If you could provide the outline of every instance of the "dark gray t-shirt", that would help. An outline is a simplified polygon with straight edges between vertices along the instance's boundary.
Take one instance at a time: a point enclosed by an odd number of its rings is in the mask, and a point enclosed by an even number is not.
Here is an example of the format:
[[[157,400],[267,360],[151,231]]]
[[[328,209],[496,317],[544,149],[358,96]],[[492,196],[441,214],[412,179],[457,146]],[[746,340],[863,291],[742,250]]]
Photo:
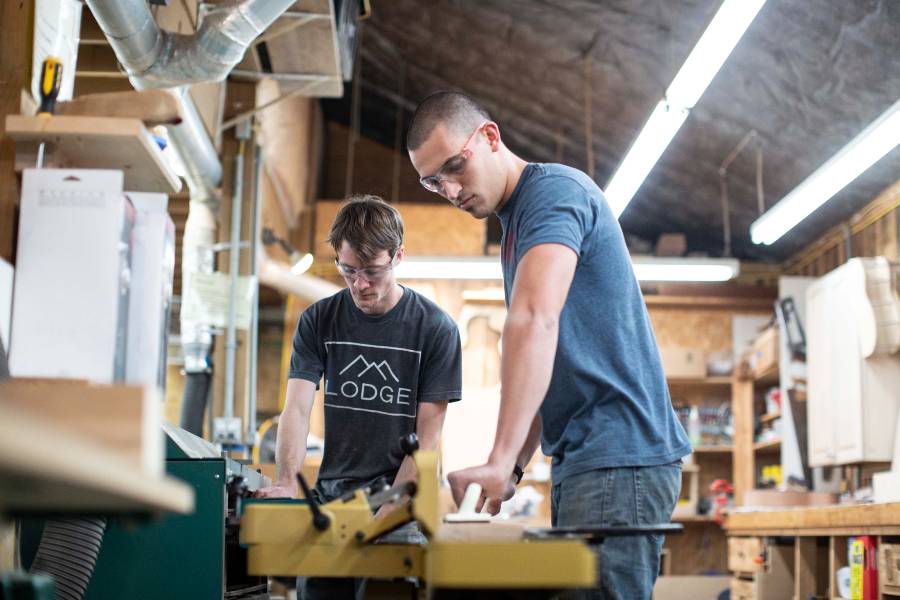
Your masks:
[[[539,411],[542,417],[542,447],[545,454],[553,457],[553,479],[555,483],[578,473],[601,468],[651,466],[675,461],[691,451],[688,439],[674,412],[650,320],[619,225],[600,189],[585,173],[559,164],[528,164],[513,193],[498,213],[503,229],[501,256],[507,300],[511,293],[519,261],[533,247],[542,244],[560,244],[571,248],[578,256],[576,271],[560,317],[558,342],[549,389]]]
[[[461,399],[461,351],[459,331],[454,321],[434,303],[406,287],[404,293],[397,305],[384,315],[372,316],[359,311],[347,289],[316,303],[302,313],[294,336],[289,378],[304,379],[318,384],[324,374],[325,448],[317,485],[318,492],[327,501],[384,476],[391,484],[404,457],[398,443],[401,437],[416,430],[417,406],[419,402],[454,401]]]

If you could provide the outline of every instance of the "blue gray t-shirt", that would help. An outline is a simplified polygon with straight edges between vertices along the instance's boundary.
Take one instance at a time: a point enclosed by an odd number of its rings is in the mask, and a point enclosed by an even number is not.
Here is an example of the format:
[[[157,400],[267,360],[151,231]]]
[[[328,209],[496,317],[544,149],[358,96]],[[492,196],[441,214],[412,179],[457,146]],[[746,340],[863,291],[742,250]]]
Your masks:
[[[542,420],[542,451],[552,458],[554,482],[560,482],[568,476],[599,468],[669,464],[691,452],[689,441],[673,410],[653,331],[620,227],[598,186],[583,172],[558,164],[528,164],[511,196],[498,213],[503,226],[501,258],[508,305],[518,264],[527,251],[536,245],[549,243],[566,245],[578,255],[577,269],[560,318],[558,345],[549,389],[540,409]]]
[[[316,488],[321,498],[328,501],[383,477],[391,485],[404,457],[399,444],[401,437],[416,430],[418,404],[423,402],[456,401],[461,398],[461,355],[459,330],[454,321],[434,303],[407,287],[397,305],[383,315],[368,315],[358,309],[347,288],[314,304],[302,313],[293,340],[293,352],[288,376],[318,383],[324,375],[325,440],[323,457]]]

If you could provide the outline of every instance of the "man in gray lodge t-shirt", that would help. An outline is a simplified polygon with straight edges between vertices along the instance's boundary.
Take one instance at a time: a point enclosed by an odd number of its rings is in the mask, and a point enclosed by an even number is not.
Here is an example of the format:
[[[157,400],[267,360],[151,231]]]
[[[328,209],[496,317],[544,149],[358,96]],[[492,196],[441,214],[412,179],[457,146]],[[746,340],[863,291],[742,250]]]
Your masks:
[[[298,485],[295,478],[305,455],[310,413],[318,384],[324,376],[325,451],[314,493],[323,503],[384,477],[389,485],[417,478],[413,461],[402,454],[398,440],[407,433],[417,432],[421,449],[436,451],[448,403],[461,399],[461,352],[459,331],[454,321],[434,303],[397,283],[394,268],[403,258],[403,223],[398,211],[376,196],[352,197],[336,215],[328,238],[336,254],[336,266],[349,287],[308,307],[301,315],[294,338],[285,405],[279,421],[276,448],[278,482],[256,494],[263,497],[296,497]],[[360,581],[318,578],[305,580],[298,588],[301,598],[352,598],[362,592]],[[414,526],[406,539],[425,541]],[[391,509],[383,506],[376,518]]]
[[[495,443],[487,464],[447,474],[457,503],[470,482],[479,482],[494,514],[509,496],[540,441],[544,453],[552,458],[551,516],[553,525],[595,527],[653,525],[669,521],[681,486],[681,458],[691,452],[687,437],[674,413],[651,324],[620,228],[600,189],[588,175],[564,165],[527,163],[502,144],[499,127],[476,101],[457,92],[437,92],[424,99],[414,114],[407,139],[410,158],[424,186],[480,220],[496,212],[502,224],[501,259],[508,312],[502,335],[501,402]],[[598,548],[598,586],[578,597],[649,599],[659,568],[662,535],[609,537]]]

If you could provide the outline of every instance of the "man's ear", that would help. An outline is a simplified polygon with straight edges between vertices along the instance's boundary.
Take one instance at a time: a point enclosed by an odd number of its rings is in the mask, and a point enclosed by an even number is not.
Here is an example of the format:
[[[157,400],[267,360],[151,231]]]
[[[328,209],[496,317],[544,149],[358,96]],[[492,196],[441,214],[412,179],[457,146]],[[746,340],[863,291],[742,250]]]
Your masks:
[[[404,255],[405,251],[405,248],[402,244],[397,250],[396,254],[395,255],[396,264],[400,264],[400,262],[402,262]]]
[[[493,122],[488,122],[483,129],[492,152],[498,151],[502,142],[498,125]]]

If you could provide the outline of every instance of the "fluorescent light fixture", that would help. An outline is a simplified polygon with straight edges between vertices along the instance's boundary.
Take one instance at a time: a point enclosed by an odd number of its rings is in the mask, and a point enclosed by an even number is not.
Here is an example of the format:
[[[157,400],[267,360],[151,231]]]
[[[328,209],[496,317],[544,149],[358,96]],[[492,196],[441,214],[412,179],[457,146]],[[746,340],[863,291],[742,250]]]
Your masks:
[[[719,9],[671,83],[663,98],[657,105],[606,187],[605,194],[616,217],[620,216],[684,122],[689,111],[693,108],[741,38],[764,4],[766,0],[724,0]]]
[[[847,185],[897,146],[900,142],[900,99],[811,175],[752,224],[750,229],[752,241],[758,244],[772,244],[840,191]]]
[[[704,282],[727,281],[737,276],[740,268],[738,259],[691,258],[664,258],[645,256],[632,257],[635,273],[638,281],[679,282]],[[395,268],[397,277],[401,279],[449,279],[472,280],[502,280],[502,272],[499,259],[494,257],[456,257],[452,258],[406,258]]]
[[[294,251],[290,256],[290,261],[293,265],[290,270],[293,275],[300,275],[309,270],[314,261],[314,257],[310,252],[302,255],[298,252]]]
[[[499,258],[493,257],[454,257],[452,258],[405,258],[395,269],[397,277],[401,279],[445,279],[498,280],[502,279],[502,272]]]
[[[605,195],[616,218],[620,216],[687,117],[689,111],[676,109],[662,100],[657,105],[606,188]]]
[[[733,259],[697,258],[665,258],[645,256],[633,256],[632,261],[636,277],[639,281],[672,282],[716,282],[727,281],[737,276],[740,270],[739,260]]]

